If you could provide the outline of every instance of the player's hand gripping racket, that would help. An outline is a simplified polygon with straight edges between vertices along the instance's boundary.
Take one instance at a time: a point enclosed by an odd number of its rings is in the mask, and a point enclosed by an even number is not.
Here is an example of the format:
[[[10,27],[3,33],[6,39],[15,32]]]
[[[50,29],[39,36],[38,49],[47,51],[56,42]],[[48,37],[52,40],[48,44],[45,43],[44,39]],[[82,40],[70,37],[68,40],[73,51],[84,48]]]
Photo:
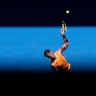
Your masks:
[[[62,30],[63,28],[66,33],[67,31],[67,27],[65,22],[64,21],[63,19],[62,22]]]

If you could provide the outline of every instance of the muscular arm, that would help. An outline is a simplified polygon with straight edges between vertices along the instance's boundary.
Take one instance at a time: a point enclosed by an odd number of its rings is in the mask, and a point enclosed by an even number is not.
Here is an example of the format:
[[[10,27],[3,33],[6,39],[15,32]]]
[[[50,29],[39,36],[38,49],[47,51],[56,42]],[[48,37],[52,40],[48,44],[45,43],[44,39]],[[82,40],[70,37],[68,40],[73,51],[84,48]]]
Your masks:
[[[64,43],[60,49],[59,47],[58,51],[61,53],[68,47],[69,43],[67,38],[65,34],[64,35],[64,30],[61,30],[62,37],[64,41]]]

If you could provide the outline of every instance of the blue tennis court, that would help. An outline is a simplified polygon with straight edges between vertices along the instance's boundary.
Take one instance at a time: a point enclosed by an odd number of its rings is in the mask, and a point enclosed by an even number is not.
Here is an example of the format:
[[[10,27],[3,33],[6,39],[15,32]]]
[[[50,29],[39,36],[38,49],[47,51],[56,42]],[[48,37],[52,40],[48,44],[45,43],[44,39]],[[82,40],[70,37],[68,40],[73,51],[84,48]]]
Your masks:
[[[45,49],[49,49],[53,51],[54,52],[63,45],[63,40],[60,31],[61,27],[59,26],[52,27],[0,27],[0,71],[2,72],[6,72],[10,71],[15,72],[38,72],[53,72],[53,71],[50,66],[50,59],[44,57],[43,53]],[[66,35],[69,41],[69,46],[65,52],[63,52],[64,55],[68,61],[71,65],[73,73],[74,72],[84,72],[88,71],[88,72],[92,71],[92,72],[96,71],[96,31],[96,27],[94,26],[68,26],[68,30],[66,33]]]

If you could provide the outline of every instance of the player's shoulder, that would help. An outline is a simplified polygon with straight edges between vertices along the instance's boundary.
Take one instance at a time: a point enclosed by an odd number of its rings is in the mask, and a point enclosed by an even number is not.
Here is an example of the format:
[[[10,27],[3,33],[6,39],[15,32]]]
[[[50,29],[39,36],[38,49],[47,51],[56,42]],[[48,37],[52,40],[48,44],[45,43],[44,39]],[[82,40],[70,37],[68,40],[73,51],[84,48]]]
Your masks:
[[[62,54],[61,48],[60,48],[56,51],[61,54]]]
[[[53,53],[55,54],[60,54],[62,53],[58,50]]]

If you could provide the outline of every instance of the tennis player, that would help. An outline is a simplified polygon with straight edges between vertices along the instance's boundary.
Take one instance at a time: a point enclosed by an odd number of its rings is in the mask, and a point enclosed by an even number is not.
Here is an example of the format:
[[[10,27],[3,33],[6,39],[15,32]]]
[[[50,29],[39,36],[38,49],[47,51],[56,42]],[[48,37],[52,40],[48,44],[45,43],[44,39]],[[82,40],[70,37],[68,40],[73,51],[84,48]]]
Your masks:
[[[64,43],[61,48],[60,48],[55,52],[54,53],[50,50],[48,49],[44,50],[44,56],[51,59],[51,66],[54,71],[54,72],[59,73],[65,73],[63,74],[68,73],[72,72],[71,71],[71,67],[69,62],[68,64],[68,62],[63,54],[62,54],[64,50],[66,50],[69,44],[69,42],[65,34],[65,32],[63,28],[61,30],[61,34],[63,38],[64,42]]]

